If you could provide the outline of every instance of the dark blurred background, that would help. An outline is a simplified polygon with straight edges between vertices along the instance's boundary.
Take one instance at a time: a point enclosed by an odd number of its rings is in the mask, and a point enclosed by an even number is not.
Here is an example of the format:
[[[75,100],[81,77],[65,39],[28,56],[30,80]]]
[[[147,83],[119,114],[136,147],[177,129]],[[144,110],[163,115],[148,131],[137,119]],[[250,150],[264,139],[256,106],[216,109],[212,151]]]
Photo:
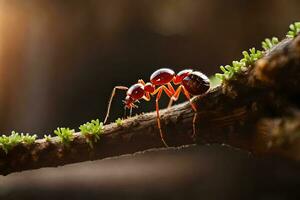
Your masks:
[[[300,0],[275,0],[271,1],[263,0],[108,0],[63,1],[55,0],[0,0],[0,134],[8,133],[12,130],[40,134],[51,133],[58,125],[74,128],[91,119],[104,117],[108,99],[114,85],[129,86],[141,78],[147,81],[155,69],[168,66],[176,71],[186,68],[199,69],[210,76],[219,70],[218,66],[240,58],[242,51],[254,46],[260,49],[260,43],[264,38],[275,36],[282,38],[287,31],[289,24],[300,19]],[[251,167],[246,167],[243,163],[245,159],[252,166],[262,162],[254,161],[245,154],[218,147],[207,147],[204,154],[201,148],[184,152],[179,154],[172,152],[166,155],[155,154],[151,157],[171,159],[171,155],[180,161],[187,160],[191,163],[183,168],[189,171],[198,166],[206,165],[213,156],[222,170],[216,169],[205,180],[222,177],[224,171],[227,180],[245,174],[249,176],[261,176],[264,172],[258,175]],[[138,165],[148,163],[147,157],[140,159],[133,159],[95,162],[99,179],[89,182],[87,178],[84,184],[88,185],[101,184],[101,168],[118,165],[118,169],[111,168],[111,179],[115,174],[127,172],[121,170],[124,163],[142,170]],[[185,174],[180,171],[168,176],[164,174],[163,179],[169,179],[175,175],[185,177],[186,181],[178,183],[178,187],[198,189],[208,184],[199,177],[195,181],[192,173]],[[111,120],[123,116],[123,106],[121,101],[124,97],[124,92],[119,92],[113,104]],[[88,169],[90,164],[79,164],[79,165],[50,170],[50,176],[71,169],[80,171]],[[23,180],[41,173],[47,177],[48,170],[35,170],[27,178],[26,173],[14,175]],[[154,110],[154,102],[141,103],[141,107],[135,113]],[[226,175],[226,166],[221,161],[230,159],[239,171],[238,176],[231,167],[227,169],[231,172]],[[132,175],[143,180],[145,175],[161,177],[150,170]],[[115,193],[130,187],[130,180],[126,175],[127,186],[107,189]],[[54,184],[61,184],[60,190],[71,183],[54,177]],[[12,191],[22,191],[20,185],[11,184],[6,194]],[[15,180],[9,176],[5,178],[0,177],[0,190],[6,182]],[[160,170],[160,165],[151,161],[147,169],[154,164],[154,171]],[[162,169],[169,171],[171,167],[179,170],[180,166],[175,164]],[[42,190],[54,192],[49,188],[36,184]],[[295,181],[286,181],[283,185],[293,186]],[[202,190],[194,196],[199,197],[207,193]],[[229,187],[227,181],[217,187]],[[183,195],[184,191],[180,192],[172,187],[176,198],[176,192]],[[286,196],[275,195],[277,199],[286,199]],[[150,179],[151,186],[160,181]],[[135,190],[147,190],[148,185]],[[163,188],[154,189],[162,194]],[[240,189],[231,188],[235,194]],[[249,187],[255,185],[255,177]],[[132,199],[141,199],[133,194]],[[82,180],[82,176],[76,176],[78,180]],[[75,186],[69,193],[76,191]],[[235,186],[246,182],[238,182]],[[270,197],[261,199],[275,199]],[[163,100],[161,106],[165,106]]]

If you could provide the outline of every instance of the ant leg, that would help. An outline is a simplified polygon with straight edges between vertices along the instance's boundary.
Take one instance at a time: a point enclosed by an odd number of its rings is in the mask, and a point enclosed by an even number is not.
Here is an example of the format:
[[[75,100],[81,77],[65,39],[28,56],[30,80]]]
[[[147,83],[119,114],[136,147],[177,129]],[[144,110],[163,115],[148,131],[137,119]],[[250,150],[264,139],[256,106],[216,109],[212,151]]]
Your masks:
[[[196,106],[191,102],[191,98],[189,92],[183,87],[185,86],[180,85],[177,89],[172,97],[172,101],[177,101],[182,90],[183,90],[183,92],[186,97],[189,101],[192,108],[195,112],[197,111]]]
[[[197,112],[194,113],[193,122],[193,133],[192,137],[193,139],[196,135],[196,122],[198,114]]]
[[[152,93],[151,94],[151,95],[155,95],[155,94],[160,92],[160,90],[163,90],[161,92],[164,91],[165,91],[165,92],[168,96],[170,98],[175,94],[165,86],[163,85],[159,87]]]
[[[167,88],[168,86],[169,92],[170,90],[173,95],[175,92],[175,90],[171,83],[167,83]]]
[[[197,109],[194,103],[192,102],[191,101],[189,92],[183,87],[183,91],[186,97],[189,101],[191,105],[191,106],[195,112],[194,114],[193,121],[193,133],[192,137],[193,139],[196,135],[196,122],[198,114]]]
[[[173,99],[171,98],[170,98],[167,108],[170,108],[171,107],[173,103]]]
[[[144,100],[149,101],[150,101],[151,97],[149,93],[150,92],[145,92],[145,95],[143,97]]]
[[[130,113],[129,115],[131,118],[132,114],[132,107],[130,107]]]
[[[181,92],[182,88],[182,85],[180,85],[177,89],[172,97],[171,96],[172,101],[177,101]]]
[[[164,139],[164,135],[162,130],[160,121],[159,106],[159,100],[161,96],[163,89],[162,85],[161,88],[160,86],[157,90],[158,92],[156,93],[158,93],[156,97],[156,108],[157,118],[157,122],[160,134],[161,139],[165,146],[168,147],[168,146]]]
[[[138,82],[138,83],[142,83],[140,84],[145,85],[145,83],[143,79],[139,79]]]
[[[192,101],[191,103],[191,98],[189,92],[183,87],[185,86],[180,85],[176,91],[172,98],[172,101],[177,101],[182,90],[183,90],[183,92],[186,97],[189,101],[191,106],[195,113],[193,119],[193,133],[192,137],[194,137],[196,134],[196,120],[198,115],[196,106],[195,106]]]
[[[117,89],[122,90],[128,90],[128,87],[122,86],[115,86],[113,90],[110,98],[109,101],[107,109],[107,112],[103,123],[105,124],[109,116],[111,105],[113,98],[115,95]]]
[[[167,85],[169,90],[173,93],[173,96],[175,94],[175,90],[173,86],[172,87],[171,83],[168,83]],[[171,98],[170,98],[167,108],[170,108],[171,107],[173,103],[173,99]]]
[[[183,91],[186,97],[189,101],[192,108],[196,113],[197,111],[196,105],[191,101],[190,93],[186,90],[184,86],[182,86]]]
[[[161,139],[165,146],[168,147],[168,146],[164,139],[164,135],[162,131],[160,120],[159,109],[159,104],[158,102],[161,97],[162,92],[165,91],[165,92],[169,97],[170,98],[171,98],[173,94],[172,91],[171,91],[165,86],[163,85],[158,88],[152,93],[150,94],[153,95],[157,94],[156,99],[156,106],[157,118],[157,122],[160,134]]]
[[[178,100],[180,94],[182,89],[182,88],[181,84],[174,93],[172,97],[170,99],[168,106],[168,108],[171,107],[171,106],[173,102]]]

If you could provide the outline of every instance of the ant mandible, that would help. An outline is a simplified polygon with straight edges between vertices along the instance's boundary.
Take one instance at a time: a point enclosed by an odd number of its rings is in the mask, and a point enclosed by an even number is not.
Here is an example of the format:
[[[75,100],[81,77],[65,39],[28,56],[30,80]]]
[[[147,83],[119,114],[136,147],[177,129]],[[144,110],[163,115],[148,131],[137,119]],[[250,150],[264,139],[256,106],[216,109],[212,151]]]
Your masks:
[[[191,100],[191,95],[201,95],[206,94],[210,87],[210,83],[208,77],[199,71],[195,71],[191,69],[187,69],[180,71],[177,75],[172,69],[166,68],[162,68],[157,70],[152,74],[150,78],[150,82],[145,83],[141,78],[138,82],[130,87],[120,86],[115,86],[113,90],[110,98],[104,123],[106,123],[109,116],[112,101],[114,96],[117,89],[122,90],[127,90],[126,97],[123,103],[125,104],[124,108],[127,108],[131,110],[137,107],[135,103],[142,99],[150,101],[151,96],[156,95],[156,103],[157,123],[160,134],[161,139],[165,146],[168,146],[164,139],[164,135],[162,131],[160,120],[159,107],[159,100],[163,91],[167,94],[170,99],[168,107],[170,107],[173,101],[177,101],[181,92],[184,94],[189,101],[192,108],[196,114],[197,110],[195,104]],[[179,85],[179,87],[175,90],[171,83],[172,81],[174,85]],[[193,122],[193,129],[195,124],[195,114]]]

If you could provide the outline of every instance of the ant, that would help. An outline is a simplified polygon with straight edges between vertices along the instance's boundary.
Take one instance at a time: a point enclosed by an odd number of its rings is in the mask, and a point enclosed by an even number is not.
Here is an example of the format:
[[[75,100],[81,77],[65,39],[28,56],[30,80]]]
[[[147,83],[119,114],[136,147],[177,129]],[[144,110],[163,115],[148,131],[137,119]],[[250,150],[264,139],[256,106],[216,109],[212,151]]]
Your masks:
[[[168,146],[164,139],[164,135],[162,131],[160,120],[159,107],[159,102],[161,95],[163,91],[167,94],[170,99],[168,106],[169,107],[172,105],[173,101],[177,101],[181,92],[182,92],[189,101],[192,108],[195,112],[193,123],[194,135],[195,133],[195,119],[197,111],[196,105],[191,101],[191,95],[201,95],[206,94],[210,87],[210,83],[208,77],[199,71],[195,71],[191,69],[187,69],[183,70],[176,74],[172,69],[166,68],[162,68],[155,71],[150,77],[150,82],[145,83],[141,78],[138,82],[130,87],[120,86],[115,86],[113,90],[108,104],[107,113],[104,122],[105,124],[109,116],[112,101],[114,96],[117,89],[127,91],[125,100],[123,101],[125,110],[126,108],[130,109],[130,116],[131,114],[132,108],[136,108],[135,103],[142,99],[150,102],[151,96],[156,95],[156,103],[157,123],[160,134],[161,140],[167,148]],[[174,85],[179,85],[179,87],[175,90],[171,83],[172,81]]]

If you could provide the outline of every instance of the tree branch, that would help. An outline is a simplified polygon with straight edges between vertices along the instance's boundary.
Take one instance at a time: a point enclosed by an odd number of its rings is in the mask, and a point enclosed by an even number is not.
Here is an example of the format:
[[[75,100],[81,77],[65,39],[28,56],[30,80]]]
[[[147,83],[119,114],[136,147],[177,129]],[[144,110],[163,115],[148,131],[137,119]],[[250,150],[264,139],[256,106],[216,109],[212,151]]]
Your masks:
[[[300,115],[299,109],[300,105],[297,99],[300,95],[300,35],[293,40],[287,38],[272,49],[261,59],[257,61],[255,65],[249,67],[248,71],[239,75],[233,80],[225,81],[222,85],[212,90],[205,96],[192,98],[199,110],[196,120],[196,136],[194,141],[191,137],[192,131],[192,124],[194,113],[187,102],[160,111],[163,130],[166,134],[166,140],[170,146],[177,146],[195,143],[199,144],[206,143],[223,143],[259,154],[276,154],[286,156],[296,160],[300,160],[300,144]],[[50,167],[89,160],[99,159],[146,150],[152,148],[163,147],[158,131],[155,111],[124,120],[122,126],[111,124],[104,126],[104,133],[92,150],[86,142],[86,138],[79,133],[75,134],[74,140],[67,147],[60,143],[58,138],[54,138],[49,142],[41,138],[31,145],[20,144],[15,147],[6,155],[4,151],[0,151],[0,174],[5,175],[13,172],[44,167]]]

